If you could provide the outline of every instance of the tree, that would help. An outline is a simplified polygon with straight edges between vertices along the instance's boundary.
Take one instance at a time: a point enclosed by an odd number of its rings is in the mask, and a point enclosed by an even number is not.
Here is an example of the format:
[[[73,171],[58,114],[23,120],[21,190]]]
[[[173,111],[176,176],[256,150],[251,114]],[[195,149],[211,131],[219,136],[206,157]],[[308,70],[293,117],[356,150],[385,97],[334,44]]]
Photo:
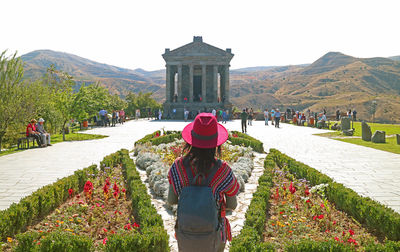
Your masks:
[[[144,93],[140,92],[137,94],[131,92],[126,96],[127,106],[126,113],[129,115],[135,115],[136,108],[137,109],[151,108],[151,110],[158,109],[162,108],[161,107],[161,103],[160,105],[155,99],[151,97],[152,93],[151,92],[147,93]],[[142,116],[147,116],[147,111],[144,112],[146,113],[141,113]]]
[[[36,114],[36,106],[35,106],[37,91],[31,87],[39,85],[36,83],[31,84],[23,82],[23,64],[20,58],[16,58],[16,53],[10,57],[6,57],[6,50],[0,54],[0,152],[1,150],[3,138],[10,129],[14,134],[16,130],[21,128],[21,125],[25,123]]]
[[[51,94],[54,100],[55,109],[58,111],[56,112],[61,120],[62,129],[63,137],[63,141],[65,141],[65,136],[66,126],[67,122],[71,119],[74,111],[73,103],[75,94],[73,92],[73,87],[75,84],[72,77],[68,73],[56,70],[53,64],[47,71],[47,77],[46,75],[47,82],[51,90]]]

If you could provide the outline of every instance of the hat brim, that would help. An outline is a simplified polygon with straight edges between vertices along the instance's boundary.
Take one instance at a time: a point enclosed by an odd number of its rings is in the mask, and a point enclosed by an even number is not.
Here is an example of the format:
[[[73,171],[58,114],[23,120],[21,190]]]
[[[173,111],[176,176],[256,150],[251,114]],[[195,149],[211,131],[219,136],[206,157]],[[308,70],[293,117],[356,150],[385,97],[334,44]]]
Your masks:
[[[182,132],[182,136],[185,141],[186,142],[194,147],[207,149],[205,148],[214,148],[221,145],[227,141],[229,135],[227,129],[222,125],[218,123],[217,124],[218,135],[215,139],[209,140],[200,140],[192,137],[192,131],[194,123],[193,121],[186,126],[185,127]]]

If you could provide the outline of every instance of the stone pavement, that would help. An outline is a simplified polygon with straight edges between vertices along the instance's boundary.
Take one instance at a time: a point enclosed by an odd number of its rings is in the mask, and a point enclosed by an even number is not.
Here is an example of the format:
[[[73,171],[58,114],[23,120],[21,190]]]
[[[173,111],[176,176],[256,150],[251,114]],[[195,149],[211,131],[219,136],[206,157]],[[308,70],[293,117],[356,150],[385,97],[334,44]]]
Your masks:
[[[271,126],[265,126],[263,121],[253,122],[253,126],[249,126],[248,133],[264,142],[265,149],[275,148],[292,157],[317,169],[364,196],[368,196],[400,212],[400,185],[397,181],[400,177],[400,155],[395,154],[312,135],[312,134],[326,132],[321,130],[284,124],[278,129]],[[70,142],[60,143],[44,149],[33,149],[0,157],[0,210],[6,208],[13,202],[18,202],[20,198],[28,195],[39,188],[71,174],[76,170],[86,167],[92,164],[98,164],[104,156],[123,148],[132,149],[135,141],[147,134],[163,127],[167,130],[181,130],[187,123],[168,121],[155,122],[144,120],[131,121],[113,128],[97,128],[86,133],[110,135],[110,137],[102,139],[80,142]],[[240,121],[232,121],[225,125],[231,130],[240,130]]]

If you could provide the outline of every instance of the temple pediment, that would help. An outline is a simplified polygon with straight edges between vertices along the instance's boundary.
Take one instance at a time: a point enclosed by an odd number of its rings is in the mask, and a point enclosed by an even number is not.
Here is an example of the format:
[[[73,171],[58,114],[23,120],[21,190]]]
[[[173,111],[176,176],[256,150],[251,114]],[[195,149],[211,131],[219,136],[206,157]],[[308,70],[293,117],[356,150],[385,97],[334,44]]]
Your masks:
[[[214,57],[223,58],[229,60],[235,55],[232,54],[230,49],[224,50],[221,49],[203,42],[201,37],[194,37],[194,41],[190,43],[173,50],[166,49],[164,54],[162,56],[167,60],[172,58],[175,59],[181,57],[185,58],[190,57]]]

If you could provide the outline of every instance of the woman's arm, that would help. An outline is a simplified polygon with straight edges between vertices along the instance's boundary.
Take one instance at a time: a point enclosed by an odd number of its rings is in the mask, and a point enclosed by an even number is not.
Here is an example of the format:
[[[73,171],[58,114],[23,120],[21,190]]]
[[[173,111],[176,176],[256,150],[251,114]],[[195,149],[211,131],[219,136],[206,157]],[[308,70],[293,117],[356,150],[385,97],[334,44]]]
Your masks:
[[[167,201],[170,205],[177,204],[178,202],[178,197],[175,193],[172,185],[170,183],[169,188],[168,197]]]

